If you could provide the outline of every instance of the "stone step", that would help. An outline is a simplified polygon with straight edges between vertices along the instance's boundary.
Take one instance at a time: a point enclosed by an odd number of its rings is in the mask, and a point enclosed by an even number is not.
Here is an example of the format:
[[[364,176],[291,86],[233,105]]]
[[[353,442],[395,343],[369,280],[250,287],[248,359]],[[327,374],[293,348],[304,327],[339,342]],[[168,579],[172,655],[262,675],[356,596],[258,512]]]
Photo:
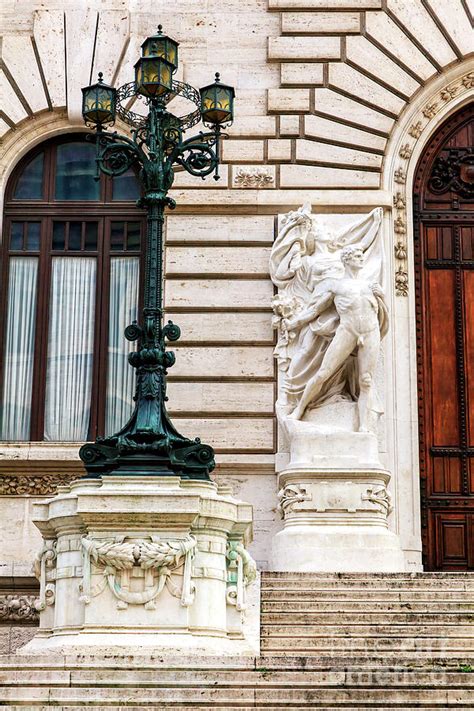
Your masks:
[[[466,638],[457,637],[444,639],[436,637],[391,636],[375,635],[328,636],[320,635],[296,636],[287,632],[287,634],[275,634],[263,635],[261,642],[263,654],[270,652],[274,654],[286,652],[292,650],[302,656],[322,651],[329,656],[342,651],[346,654],[353,653],[362,655],[367,654],[382,653],[388,651],[405,655],[422,652],[426,652],[437,655],[443,655],[454,652],[457,656],[468,653],[471,659],[474,653],[474,637]]]
[[[395,589],[389,590],[379,589],[369,592],[363,589],[341,590],[321,590],[306,588],[291,590],[283,587],[262,589],[261,596],[262,601],[269,601],[284,600],[292,603],[307,600],[319,600],[323,601],[346,600],[350,601],[365,600],[367,605],[373,602],[394,601],[398,600],[407,601],[423,601],[427,602],[434,601],[459,602],[472,602],[474,597],[473,593],[469,591],[462,591],[440,590],[427,588],[423,590],[411,590]]]
[[[412,573],[408,572],[396,573],[349,573],[307,572],[275,571],[262,571],[262,582],[269,579],[290,580],[324,580],[341,582],[358,580],[375,581],[406,580],[425,580],[436,583],[438,581],[446,579],[449,580],[472,580],[474,577],[474,572],[455,571],[451,572],[447,571],[439,572],[422,572]]]
[[[453,602],[437,601],[376,601],[370,600],[370,604],[366,601],[343,600],[339,602],[317,601],[310,599],[305,599],[298,605],[297,612],[303,614],[309,613],[350,614],[361,612],[368,614],[382,612],[387,615],[408,612],[423,614],[474,614],[474,601]],[[261,603],[262,614],[296,614],[290,609],[281,600],[275,601],[268,600]]]
[[[332,625],[336,626],[357,625],[408,625],[416,627],[422,626],[443,627],[466,625],[471,626],[474,635],[474,608],[471,613],[447,612],[441,613],[410,611],[403,612],[381,611],[343,611],[319,612],[303,611],[299,609],[296,613],[289,610],[274,612],[261,611],[261,622],[265,625],[296,625],[300,624],[311,625]]]
[[[279,588],[296,590],[300,589],[329,590],[337,589],[342,591],[355,589],[374,590],[390,590],[394,589],[413,590],[422,589],[474,591],[474,575],[467,578],[444,579],[436,580],[423,578],[411,579],[403,579],[397,578],[386,580],[368,578],[364,579],[342,580],[333,579],[329,580],[309,577],[301,578],[262,578],[262,589]]]
[[[329,637],[333,638],[344,637],[381,637],[391,635],[395,638],[423,638],[436,639],[440,638],[447,639],[472,639],[474,645],[474,625],[419,625],[395,623],[391,624],[370,624],[364,623],[358,624],[295,624],[291,621],[284,624],[268,623],[264,620],[261,624],[261,636],[285,636],[289,635],[301,637]]]
[[[342,670],[325,671],[317,670],[307,671],[297,670],[285,671],[273,670],[262,667],[254,670],[245,669],[229,671],[224,668],[216,670],[113,670],[57,670],[53,671],[35,670],[17,670],[0,673],[0,687],[79,687],[96,685],[102,687],[128,687],[167,688],[173,686],[177,688],[201,688],[231,687],[237,683],[239,687],[277,686],[281,687],[332,686],[353,685],[370,687],[382,683],[395,687],[442,685],[454,688],[474,687],[474,673],[439,670],[431,671],[405,670]]]
[[[154,705],[166,709],[181,706],[192,708],[201,708],[206,705],[216,708],[253,708],[257,705],[263,708],[276,708],[291,705],[301,708],[326,708],[330,705],[344,708],[363,704],[365,708],[391,708],[402,705],[417,707],[422,704],[444,709],[471,704],[473,695],[472,688],[460,688],[435,684],[428,688],[373,686],[360,687],[349,684],[342,687],[313,686],[309,679],[307,684],[302,688],[274,686],[271,681],[259,687],[240,688],[237,681],[230,687],[213,688],[201,687],[178,688],[174,686],[164,687],[56,687],[16,688],[4,689],[0,697],[2,704],[26,706],[30,708],[45,706],[75,705],[95,708],[99,705],[111,708],[137,708],[144,709]]]

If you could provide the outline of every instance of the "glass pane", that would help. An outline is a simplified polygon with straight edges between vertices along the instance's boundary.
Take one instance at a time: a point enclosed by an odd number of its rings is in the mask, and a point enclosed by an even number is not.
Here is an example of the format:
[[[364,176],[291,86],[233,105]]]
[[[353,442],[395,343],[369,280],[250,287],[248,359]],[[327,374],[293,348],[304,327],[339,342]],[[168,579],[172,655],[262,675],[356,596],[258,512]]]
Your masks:
[[[65,250],[65,222],[53,222],[53,229],[52,250]]]
[[[129,364],[127,359],[130,352],[136,347],[124,338],[123,331],[137,317],[139,271],[139,257],[117,258],[111,258],[110,286],[109,331],[106,412],[106,434],[112,434],[116,432],[126,423],[132,412],[135,383],[135,371]]]
[[[95,301],[96,281],[96,258],[66,257],[57,257],[52,259],[51,292],[46,381],[45,423],[44,438],[48,441],[84,441],[88,435],[90,416],[94,339]]]
[[[121,221],[122,222],[111,222],[110,246],[111,251],[124,251],[124,231],[125,223]]]
[[[10,250],[23,250],[23,236],[24,222],[12,222],[11,225]]]
[[[28,222],[27,225],[26,250],[39,250],[40,246],[40,234],[41,222]]]
[[[136,176],[133,170],[130,169],[123,174],[113,179],[113,200],[132,201],[137,200],[140,196],[140,187]]]
[[[68,250],[81,250],[82,222],[69,222]]]
[[[96,152],[95,145],[84,143],[75,142],[59,145],[57,149],[55,200],[99,200],[100,194],[100,183],[94,179],[96,172],[96,164],[95,160]]]
[[[43,195],[42,188],[44,154],[40,153],[24,169],[17,182],[13,197],[16,199],[28,200],[37,199],[42,199]]]
[[[136,250],[140,249],[140,222],[127,222],[127,249],[130,250],[136,249]]]
[[[85,249],[93,251],[97,250],[98,234],[98,222],[85,222]]]
[[[32,382],[33,372],[38,260],[36,257],[13,257],[9,264],[9,277],[6,340],[4,358],[4,374],[3,403],[0,409],[1,419],[1,440],[29,440],[30,431]]]

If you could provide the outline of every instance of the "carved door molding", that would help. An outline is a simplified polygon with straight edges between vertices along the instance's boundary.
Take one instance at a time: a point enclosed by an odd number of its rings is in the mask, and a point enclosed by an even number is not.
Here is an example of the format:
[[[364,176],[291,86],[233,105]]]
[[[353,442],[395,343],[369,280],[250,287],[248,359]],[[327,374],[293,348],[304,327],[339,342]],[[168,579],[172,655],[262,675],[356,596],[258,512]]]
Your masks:
[[[418,163],[414,184],[414,225],[420,456],[423,558],[425,570],[474,570],[474,133],[474,102],[449,118],[432,137]]]

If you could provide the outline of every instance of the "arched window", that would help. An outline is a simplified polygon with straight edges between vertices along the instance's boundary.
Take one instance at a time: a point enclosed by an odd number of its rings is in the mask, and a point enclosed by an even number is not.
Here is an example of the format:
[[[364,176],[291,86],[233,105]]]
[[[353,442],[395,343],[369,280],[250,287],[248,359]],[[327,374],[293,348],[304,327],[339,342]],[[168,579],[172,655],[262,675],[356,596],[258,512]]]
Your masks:
[[[122,331],[137,315],[141,247],[144,237],[144,213],[134,206],[139,194],[138,182],[132,170],[115,180],[103,176],[96,178],[95,146],[82,135],[72,135],[41,144],[19,163],[7,186],[4,217],[0,330],[2,361],[0,376],[1,409],[0,434],[2,440],[83,441],[104,433],[113,433],[123,424],[131,410],[134,385],[133,370],[127,363],[129,348]]]

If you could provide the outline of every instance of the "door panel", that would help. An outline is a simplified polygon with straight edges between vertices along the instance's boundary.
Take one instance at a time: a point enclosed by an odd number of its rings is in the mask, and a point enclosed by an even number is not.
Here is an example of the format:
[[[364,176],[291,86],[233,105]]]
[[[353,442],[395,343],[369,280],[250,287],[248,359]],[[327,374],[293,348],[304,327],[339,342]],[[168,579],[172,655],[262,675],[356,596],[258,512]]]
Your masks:
[[[416,259],[420,458],[424,566],[430,570],[474,570],[474,236],[474,174],[471,167],[474,157],[474,110],[472,105],[463,109],[438,130],[420,160],[414,190],[415,245]]]

